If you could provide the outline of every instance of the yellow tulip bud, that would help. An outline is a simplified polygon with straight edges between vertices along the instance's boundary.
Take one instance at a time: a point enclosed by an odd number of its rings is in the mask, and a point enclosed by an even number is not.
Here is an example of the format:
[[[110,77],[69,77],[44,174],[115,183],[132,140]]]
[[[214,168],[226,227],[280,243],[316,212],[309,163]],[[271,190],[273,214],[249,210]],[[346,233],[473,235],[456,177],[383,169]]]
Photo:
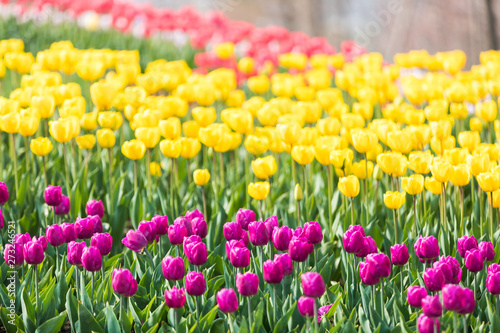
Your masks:
[[[217,97],[216,94],[215,90],[213,85],[208,83],[199,83],[195,86],[194,91],[194,97],[197,103],[203,106],[208,106],[214,103]]]
[[[245,92],[242,90],[236,89],[230,91],[224,101],[227,106],[233,108],[241,107],[243,103],[245,100]]]
[[[373,149],[373,147],[377,144],[378,140],[377,136],[373,131],[367,129],[359,130],[352,133],[352,142],[354,147],[359,153],[363,154],[368,152]]]
[[[267,182],[262,182],[250,183],[248,186],[248,193],[253,199],[258,200],[262,200],[266,199],[268,195],[270,190],[270,186],[269,182],[265,181]]]
[[[192,115],[197,124],[201,127],[206,127],[211,124],[215,121],[217,116],[214,107],[196,107],[192,109]]]
[[[182,131],[186,137],[191,138],[198,138],[199,130],[200,128],[198,124],[193,120],[189,121],[187,121],[182,124]]]
[[[81,96],[78,96],[73,98],[65,100],[62,105],[58,110],[61,117],[64,118],[71,116],[75,116],[79,118],[83,118],[82,117],[85,112],[86,108],[86,103],[85,98]]]
[[[451,103],[450,106],[450,115],[457,119],[462,120],[466,119],[468,115],[468,111],[467,107],[465,103]]]
[[[121,148],[121,150],[124,156],[128,158],[133,160],[137,160],[142,159],[146,151],[146,147],[142,141],[135,139],[132,140],[124,142]],[[99,139],[99,132],[98,134],[98,141]]]
[[[52,143],[51,142],[48,138],[44,137],[41,137],[31,140],[30,144],[30,148],[33,153],[34,154],[41,157],[48,155],[51,151],[53,147]]]
[[[322,112],[322,111],[321,107],[319,103],[315,101],[311,101],[313,102],[298,102],[297,105],[297,111],[300,113],[304,114],[304,119],[306,123],[312,124],[317,122],[321,116]]]
[[[277,127],[281,136],[282,139],[286,144],[293,145],[297,143],[301,135],[301,125],[295,122],[291,122],[293,123],[283,124],[279,124]]]
[[[209,182],[210,178],[210,174],[208,170],[206,169],[198,169],[196,170],[195,170],[193,175],[194,181],[197,186],[204,186]]]
[[[97,117],[98,113],[96,112],[91,112],[89,113],[84,113],[80,121],[80,124],[83,129],[87,131],[91,131],[98,127],[97,121]]]
[[[492,192],[497,191],[500,187],[500,178],[497,172],[483,172],[476,177],[477,180],[479,185],[484,192]]]
[[[445,183],[449,181],[451,176],[452,169],[452,165],[446,160],[444,159],[436,158],[431,165],[431,172],[433,176],[434,179],[439,182]]]
[[[150,174],[153,176],[157,177],[161,177],[162,173],[162,171],[160,163],[156,162],[151,162],[149,168],[150,166]]]
[[[96,134],[99,145],[103,148],[110,148],[114,147],[116,139],[114,132],[107,128],[103,129],[99,129]]]
[[[498,190],[493,192],[493,202],[492,204],[493,208],[500,208],[500,190]],[[491,202],[491,198],[489,201]]]
[[[38,113],[40,117],[45,119],[51,117],[54,111],[55,107],[55,101],[53,97],[49,95],[45,95],[47,96],[34,96],[31,98],[31,102],[30,104],[33,109]]]
[[[190,159],[194,157],[198,154],[201,149],[201,144],[199,140],[195,138],[181,138],[180,140],[182,148],[181,149],[180,155],[184,158],[186,159]]]
[[[158,143],[160,139],[160,130],[156,127],[143,127],[135,129],[135,134],[136,138],[143,142],[146,147],[146,148],[150,149],[155,147]]]
[[[426,177],[425,180],[425,189],[436,195],[438,195],[442,193],[442,185],[443,183],[439,182],[432,177]],[[446,183],[445,184],[444,182],[445,186],[446,188]]]
[[[490,101],[485,101],[481,103],[477,103],[475,107],[476,107],[476,115],[484,121],[486,122],[490,122],[495,120],[497,116],[497,105],[495,101],[493,100],[488,100]]]
[[[401,186],[403,190],[407,193],[411,195],[416,195],[422,192],[424,187],[424,177],[420,174],[415,174],[408,177],[402,177],[401,182]]]
[[[373,148],[373,149],[366,153],[366,156],[368,160],[372,161],[376,161],[377,156],[383,153],[383,149],[381,145],[378,142]]]
[[[258,75],[256,76],[250,77],[247,81],[248,88],[253,92],[256,94],[262,94],[266,93],[269,89],[270,87],[270,83],[269,78],[265,75]]]
[[[71,120],[68,118],[62,118],[56,121],[49,121],[49,131],[51,135],[57,142],[62,143],[66,143],[70,141],[73,137],[74,133],[71,124]]]
[[[488,154],[484,153],[482,154],[472,155],[467,158],[467,162],[470,166],[471,168],[471,172],[474,177],[476,177],[480,174],[486,172],[490,169],[490,159]]]
[[[338,89],[334,88],[328,88],[326,89],[317,91],[316,94],[316,98],[317,100],[320,104],[323,109],[327,110],[331,109],[334,105],[340,102],[343,102],[342,92]]]
[[[470,166],[464,163],[465,164],[461,164],[454,166],[452,171],[450,180],[453,185],[462,187],[468,185],[471,179],[471,170]]]
[[[267,179],[274,175],[277,170],[277,166],[275,158],[271,155],[262,158],[258,158],[255,160],[251,162],[251,166],[254,173],[257,178],[266,180]]]
[[[179,118],[173,117],[165,120],[161,120],[158,125],[161,136],[167,139],[171,140],[175,140],[179,138],[181,134],[181,123]]]
[[[123,123],[123,119],[121,113],[117,112],[109,111],[103,111],[105,112],[100,112],[99,111],[97,120],[100,126],[104,128],[108,128],[114,131],[118,130],[122,124]]]
[[[349,175],[351,176],[344,177],[339,180],[338,187],[341,193],[348,197],[355,197],[359,194],[360,188],[360,186],[359,181],[357,177],[353,175]]]
[[[255,62],[253,58],[249,57],[242,57],[238,62],[237,67],[239,71],[248,75],[249,74],[251,74],[254,70]]]
[[[384,195],[383,197],[384,203],[388,209],[397,209],[401,208],[405,201],[405,192],[401,192],[393,191],[395,192],[389,191],[387,191]]]
[[[372,176],[374,167],[372,162],[368,161],[366,164],[366,160],[362,160],[359,162],[354,163],[350,166],[350,170],[352,173],[354,175],[360,179],[367,179],[371,177]]]
[[[248,135],[245,140],[244,143],[245,147],[250,154],[257,156],[262,155],[264,152],[268,150],[269,146],[269,142],[267,137],[263,136],[264,137],[259,137],[255,135]]]
[[[10,134],[14,134],[18,132],[19,132],[21,119],[20,114],[16,112],[12,112],[0,117],[0,130]]]
[[[88,134],[87,135],[79,136],[75,138],[75,140],[78,146],[81,150],[90,150],[95,146],[96,142],[96,138],[94,135]]]
[[[278,123],[278,119],[281,114],[279,109],[277,106],[270,103],[265,103],[257,112],[257,117],[260,123],[265,126],[274,126]]]
[[[483,124],[481,120],[477,117],[471,117],[469,121],[469,126],[471,131],[475,131],[476,132],[481,133],[483,129]]]
[[[163,155],[168,158],[177,158],[180,156],[182,149],[182,144],[180,140],[162,140],[160,143],[160,149]]]
[[[372,103],[367,102],[364,102],[360,103],[353,103],[352,109],[354,114],[360,115],[364,120],[369,120],[374,117],[373,116],[373,108]]]
[[[296,201],[301,201],[303,198],[303,192],[299,183],[298,182],[295,186],[294,191],[294,197]]]
[[[386,173],[394,177],[399,177],[403,176],[406,172],[408,163],[406,157],[398,153],[394,152],[390,152],[386,153],[383,153],[377,156],[377,163],[382,170]]]
[[[106,81],[101,81],[95,83],[91,85],[90,90],[91,97],[92,101],[98,110],[109,110],[112,106],[113,101],[120,87],[117,86],[114,82]]]
[[[305,146],[299,145],[293,147],[291,153],[293,159],[298,163],[302,165],[306,165],[311,163],[314,159],[315,155],[315,151],[313,146]]]
[[[19,132],[22,136],[27,137],[33,136],[36,132],[39,126],[40,120],[38,117],[30,116],[21,116],[20,121]]]
[[[225,43],[220,43],[215,46],[214,49],[214,53],[221,59],[225,60],[233,57],[234,53],[234,44],[231,42],[223,42]]]
[[[221,127],[217,124],[212,124],[204,128],[200,128],[198,135],[199,139],[205,146],[210,147],[215,147],[220,141],[223,135]]]

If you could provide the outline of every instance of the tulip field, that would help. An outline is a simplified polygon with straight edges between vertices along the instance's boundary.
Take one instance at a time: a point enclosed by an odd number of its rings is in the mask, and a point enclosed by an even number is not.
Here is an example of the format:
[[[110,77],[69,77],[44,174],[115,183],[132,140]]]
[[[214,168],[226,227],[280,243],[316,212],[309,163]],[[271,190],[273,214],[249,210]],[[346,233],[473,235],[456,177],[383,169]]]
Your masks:
[[[500,332],[500,123],[498,99],[500,92],[500,51],[486,51],[466,69],[466,55],[460,49],[432,54],[424,50],[401,53],[388,60],[347,40],[338,49],[322,37],[314,37],[275,26],[259,28],[245,22],[229,20],[222,12],[201,13],[189,6],[178,10],[158,9],[148,4],[107,0],[79,1],[0,1],[0,155],[0,332],[184,332],[188,333],[375,332]]]

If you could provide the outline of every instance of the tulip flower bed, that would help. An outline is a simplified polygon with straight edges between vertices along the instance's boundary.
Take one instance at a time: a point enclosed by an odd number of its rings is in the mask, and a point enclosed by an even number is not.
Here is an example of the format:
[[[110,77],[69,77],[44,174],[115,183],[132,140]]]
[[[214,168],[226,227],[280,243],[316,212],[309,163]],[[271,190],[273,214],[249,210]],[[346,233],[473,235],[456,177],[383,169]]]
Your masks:
[[[433,332],[500,332],[500,273],[499,256],[500,186],[498,106],[500,52],[482,52],[479,64],[464,72],[465,54],[458,50],[430,55],[424,50],[395,55],[394,64],[386,64],[379,53],[368,53],[351,42],[344,43],[339,54],[326,41],[275,27],[259,29],[241,22],[232,22],[219,13],[204,16],[191,9],[157,11],[109,1],[57,3],[38,1],[29,4],[19,2],[24,14],[49,6],[65,19],[64,23],[5,20],[1,22],[0,61],[0,230],[3,258],[0,267],[0,331],[15,332]],[[66,15],[69,11],[79,19],[90,12],[111,16],[114,29],[90,31],[78,26]],[[143,15],[150,19],[141,37],[128,34]],[[179,34],[187,44],[176,44]],[[201,28],[188,28],[195,20]]]

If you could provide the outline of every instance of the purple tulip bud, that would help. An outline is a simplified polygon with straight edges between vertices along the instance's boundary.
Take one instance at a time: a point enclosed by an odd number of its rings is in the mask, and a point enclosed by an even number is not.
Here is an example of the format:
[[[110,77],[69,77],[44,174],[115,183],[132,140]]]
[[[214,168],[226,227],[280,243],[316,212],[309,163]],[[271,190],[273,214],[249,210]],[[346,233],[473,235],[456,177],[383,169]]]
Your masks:
[[[500,272],[500,265],[496,263],[492,263],[488,268],[487,272],[488,276],[489,274],[493,274],[497,272]]]
[[[91,200],[87,202],[86,207],[86,211],[88,216],[96,215],[100,217],[101,218],[103,218],[104,214],[104,206],[101,200]]]
[[[184,292],[184,288],[182,288],[178,289],[178,288],[174,286],[169,290],[165,290],[165,300],[168,307],[174,309],[178,308],[182,308],[184,306],[186,299],[185,293]]]
[[[301,237],[305,238],[304,231],[302,227],[300,226],[299,226],[294,230],[293,231],[293,237]]]
[[[251,242],[254,246],[266,246],[269,241],[269,237],[265,223],[260,221],[253,221],[255,222],[251,222],[248,226],[249,237]]]
[[[189,236],[193,235],[192,225],[191,224],[191,220],[187,219],[186,217],[180,216],[181,217],[177,217],[174,221],[174,225],[182,225],[186,228],[187,234],[187,236]]]
[[[433,318],[429,317],[422,313],[419,317],[418,320],[418,332],[421,333],[439,333],[440,331],[439,319],[437,318]],[[437,331],[435,331],[435,325],[437,325]]]
[[[142,232],[134,230],[129,230],[126,235],[125,238],[122,239],[122,243],[131,250],[137,252],[137,253],[141,253],[148,244],[148,242],[146,238],[142,233]]]
[[[27,243],[32,240],[28,232],[24,234],[18,234],[14,236],[14,243],[19,244],[23,246]]]
[[[278,220],[276,216],[272,216],[268,218],[264,221],[268,232],[269,237],[271,237],[273,233],[274,228],[278,228],[279,226]]]
[[[172,245],[179,245],[183,243],[184,239],[184,238],[188,236],[187,230],[185,226],[181,224],[173,224],[175,225],[170,225],[168,228],[168,236],[169,240]]]
[[[364,229],[359,225],[351,225],[348,229],[344,234],[342,239],[344,248],[348,253],[357,253],[362,251],[364,245],[363,240],[365,236]]]
[[[0,182],[0,206],[5,204],[8,201],[9,197],[9,193],[7,185],[3,182]]]
[[[196,218],[198,218],[205,219],[204,215],[197,209],[192,210],[194,211],[189,211],[185,214],[185,218],[186,218],[190,221],[191,221]]]
[[[263,263],[263,276],[265,281],[270,284],[277,284],[281,282],[283,278],[284,275],[283,268],[280,262],[275,261],[271,261],[270,259]]]
[[[367,255],[378,252],[378,249],[376,244],[374,240],[371,236],[367,236],[362,239],[363,245],[361,251],[355,254],[357,258],[358,257],[361,258],[365,258]]]
[[[93,215],[86,217],[92,222],[93,226],[93,233],[102,233],[103,231],[103,227],[101,219],[98,215]]]
[[[442,305],[440,300],[439,295],[431,296],[430,295],[425,297],[422,300],[422,309],[425,315],[429,317],[440,317],[442,314]]]
[[[95,272],[100,270],[103,264],[101,254],[98,248],[92,246],[87,248],[86,247],[83,251],[82,256],[82,265],[86,270],[91,272]]]
[[[329,311],[333,304],[329,304],[324,306],[323,306],[318,309],[318,323],[320,323],[324,315],[326,315]]]
[[[415,252],[419,258],[430,262],[431,261],[439,256],[439,248],[437,239],[433,236],[424,237],[420,236],[417,240],[414,246]]]
[[[167,255],[162,261],[162,271],[165,278],[172,281],[182,280],[185,274],[185,267],[183,259],[180,257],[174,257]]]
[[[238,299],[236,294],[234,290],[233,289],[229,289],[223,288],[217,292],[216,299],[218,305],[220,310],[224,313],[232,313],[238,310]]]
[[[293,235],[293,233],[291,229],[287,226],[283,226],[281,227],[277,227],[273,229],[272,238],[272,240],[273,244],[278,251],[288,251],[289,247],[290,240],[292,239]]]
[[[276,255],[274,259],[276,261],[282,264],[284,275],[285,276],[286,276],[290,275],[293,271],[293,262],[289,254],[287,253],[281,253],[283,254]]]
[[[470,272],[476,273],[482,270],[484,266],[484,259],[480,250],[475,248],[475,249],[470,250],[465,253],[465,265]]]
[[[59,205],[61,203],[62,199],[62,193],[61,188],[60,186],[56,186],[48,185],[44,192],[44,196],[46,204],[50,206],[55,207]]]
[[[207,223],[204,218],[200,217],[196,217],[191,221],[192,231],[193,229],[193,234],[198,236],[202,238],[202,239],[206,237],[208,233],[208,228]]]
[[[207,259],[207,249],[205,243],[198,241],[199,242],[195,242],[185,243],[185,250],[184,250],[189,262],[194,265],[199,266],[200,266],[206,263]]]
[[[376,277],[381,278],[386,278],[390,276],[391,272],[391,263],[389,257],[383,253],[378,253],[374,254],[369,254],[367,257],[367,262],[369,263],[373,263],[375,269],[374,273]]]
[[[457,285],[451,284],[446,284],[442,290],[442,295],[444,308],[449,311],[459,311],[461,307],[461,301],[463,297],[463,288]]]
[[[159,235],[164,235],[168,233],[169,223],[168,216],[165,216],[155,215],[152,219],[151,221],[156,224],[156,234]]]
[[[75,230],[75,225],[72,223],[63,223],[61,226],[65,243],[68,243],[77,239],[77,236]]]
[[[192,271],[187,274],[185,283],[186,287],[186,291],[189,295],[194,296],[199,296],[203,295],[206,290],[206,282],[202,272],[196,272]]]
[[[457,312],[460,314],[464,315],[465,314],[469,314],[473,312],[475,308],[476,303],[475,300],[474,292],[470,289],[466,288],[463,288],[462,291],[461,307],[460,308]]]
[[[230,257],[230,252],[233,247],[246,247],[242,240],[232,240],[227,242],[226,243],[226,255],[229,260]]]
[[[243,274],[238,273],[236,279],[236,286],[238,291],[241,295],[246,297],[255,295],[258,291],[259,285],[259,280],[258,275],[250,272],[248,272]]]
[[[464,258],[467,251],[478,248],[478,243],[475,237],[473,236],[468,236],[464,235],[457,240],[457,249],[460,255]]]
[[[418,286],[410,286],[407,290],[407,294],[408,304],[413,307],[417,308],[421,308],[422,306],[422,299],[426,297],[427,295],[427,291],[424,287]]]
[[[62,195],[62,199],[60,204],[54,208],[54,211],[56,215],[67,215],[70,211],[70,200],[68,196]]]
[[[143,221],[139,223],[138,230],[144,235],[148,242],[149,243],[151,243],[155,241],[156,235],[156,224],[153,222],[147,221]]]
[[[493,261],[495,257],[495,253],[493,245],[491,242],[486,242],[484,241],[480,243],[478,247],[484,259],[488,262],[489,262]]]
[[[84,241],[80,242],[71,241],[68,245],[68,249],[67,254],[68,262],[72,265],[81,266],[82,264],[82,256],[83,252],[86,247],[86,243]]]
[[[117,293],[126,297],[131,297],[136,293],[138,285],[136,280],[134,278],[131,273],[128,269],[114,269],[112,276],[112,284],[113,290]]]
[[[301,275],[301,280],[302,284],[303,292],[306,296],[317,298],[322,296],[325,292],[325,285],[322,277],[319,273],[313,272],[306,272]]]
[[[250,251],[248,248],[244,247],[233,246],[230,251],[229,259],[231,263],[234,267],[241,268],[247,267],[250,263]]]
[[[44,253],[47,249],[47,240],[45,236],[36,237],[36,236],[32,238],[33,243],[34,242],[38,242],[42,246]]]
[[[500,293],[500,272],[495,272],[491,274],[488,274],[486,281],[486,286],[489,292],[494,295],[499,295]]]
[[[236,222],[238,222],[241,226],[243,230],[248,230],[248,227],[250,223],[256,221],[255,217],[255,213],[252,210],[240,208],[237,213],[236,216]]]
[[[317,222],[312,221],[310,222],[305,223],[303,230],[305,238],[307,239],[309,243],[313,244],[317,244],[321,242],[323,240],[323,236],[321,227],[319,223]]]
[[[82,218],[78,217],[76,221],[74,226],[76,235],[78,239],[86,239],[91,238],[94,232],[94,229],[93,220],[88,217],[82,219]]]
[[[361,262],[360,265],[359,271],[360,277],[362,281],[365,285],[374,285],[379,283],[379,278],[375,274],[376,269],[373,264],[372,262]]]
[[[302,296],[299,299],[297,306],[298,306],[299,312],[303,317],[310,318],[314,316],[315,299],[310,297]]]
[[[433,268],[441,269],[445,278],[445,284],[457,284],[461,281],[462,271],[459,265],[458,261],[455,257],[447,256],[448,257],[443,257],[438,261],[433,264]]]
[[[228,242],[229,241],[234,239],[236,240],[240,240],[242,236],[243,230],[241,226],[238,222],[228,222],[224,224],[223,229],[224,236]]]
[[[394,265],[399,266],[403,266],[408,262],[409,256],[409,252],[407,246],[404,244],[396,244],[390,248],[391,256],[391,260],[393,264]]]
[[[192,243],[195,243],[202,242],[202,238],[196,235],[192,235],[192,236],[185,237],[183,243],[183,249],[184,253],[187,253],[189,250],[187,248],[188,245]]]
[[[434,292],[440,291],[443,287],[445,283],[445,280],[444,275],[440,269],[430,268],[424,272],[424,282],[426,286],[429,291]]]
[[[97,233],[92,236],[90,245],[100,250],[101,256],[105,256],[109,254],[111,252],[113,240],[109,233]]]
[[[48,243],[55,247],[57,247],[65,243],[62,227],[54,223],[54,225],[51,225],[47,226],[46,231],[46,236]]]
[[[24,258],[23,245],[16,243],[12,244],[8,243],[5,245],[4,252],[4,258],[7,265],[21,266],[24,262]]]
[[[309,254],[314,250],[314,245],[308,243],[306,238],[300,237],[294,237],[290,240],[289,247],[289,254],[292,260],[298,262],[303,262],[307,259]]]

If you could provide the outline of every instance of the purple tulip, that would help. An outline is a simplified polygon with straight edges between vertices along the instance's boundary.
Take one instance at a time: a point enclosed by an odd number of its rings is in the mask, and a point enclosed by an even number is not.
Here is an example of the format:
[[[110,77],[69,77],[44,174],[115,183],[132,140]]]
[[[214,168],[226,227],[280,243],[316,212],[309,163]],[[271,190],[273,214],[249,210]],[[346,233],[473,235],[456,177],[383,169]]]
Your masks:
[[[318,309],[318,323],[320,323],[324,315],[326,315],[329,311],[332,306],[333,306],[332,304],[328,304],[328,305],[323,306]]]
[[[42,236],[38,237],[34,236],[32,239],[33,242],[37,242],[42,246],[44,253],[47,249],[47,245],[48,246],[47,240],[45,236]]]
[[[250,241],[254,246],[266,246],[269,241],[269,237],[265,223],[260,221],[253,221],[255,222],[251,222],[248,226],[248,229]]]
[[[363,241],[365,234],[363,227],[359,225],[351,225],[348,229],[344,234],[342,239],[344,248],[348,253],[358,253],[363,250],[364,245]]]
[[[169,223],[168,216],[155,215],[152,219],[151,221],[156,225],[156,234],[159,235],[164,235],[168,233]]]
[[[301,237],[293,237],[290,242],[289,245],[289,254],[292,260],[298,262],[303,262],[307,259],[309,254],[314,250],[314,246],[313,244],[309,244],[305,238]]]
[[[17,243],[13,243],[13,244],[8,243],[5,245],[4,252],[4,258],[7,265],[21,266],[24,262],[24,258],[23,245]]]
[[[444,256],[438,261],[433,264],[433,268],[441,269],[445,278],[445,284],[457,284],[461,281],[462,271],[456,258],[451,256],[445,257]]]
[[[426,286],[429,291],[434,292],[440,291],[443,287],[445,283],[445,280],[444,275],[440,269],[430,268],[424,272],[424,282]]]
[[[173,224],[175,225],[170,225],[168,228],[168,236],[169,240],[172,245],[178,245],[183,244],[184,238],[188,236],[187,230],[185,226],[180,224]]]
[[[459,310],[457,311],[458,313],[463,315],[472,313],[474,311],[476,303],[474,293],[471,289],[465,288],[462,289],[463,295],[461,302],[461,306]]]
[[[310,222],[305,223],[303,230],[305,238],[307,239],[309,243],[313,244],[317,244],[321,242],[323,240],[323,236],[321,227],[319,223],[317,222],[312,221]]]
[[[376,267],[374,267],[373,263],[369,262],[360,262],[359,274],[362,281],[365,285],[374,285],[379,283],[379,279],[380,278],[375,275]]]
[[[185,267],[183,259],[180,257],[174,257],[167,255],[162,261],[162,271],[165,278],[172,281],[182,280],[185,274]]]
[[[263,276],[265,281],[270,284],[277,284],[281,282],[283,278],[284,275],[283,268],[280,262],[275,261],[268,259],[270,260],[265,261],[263,265]]]
[[[28,232],[24,234],[18,234],[14,236],[14,243],[19,244],[23,246],[27,243],[32,240]]]
[[[194,243],[202,242],[202,238],[196,235],[192,235],[192,236],[185,237],[183,243],[183,250],[185,254],[186,252],[187,254],[188,250],[187,248],[189,244]]]
[[[392,264],[398,266],[403,266],[408,262],[409,256],[409,252],[407,246],[404,244],[396,244],[390,248]]]
[[[142,232],[134,230],[129,230],[126,235],[125,238],[122,239],[122,243],[131,250],[137,252],[137,253],[141,253],[148,244],[148,242],[146,238],[142,233]]]
[[[223,229],[223,234],[227,241],[234,240],[239,240],[242,238],[243,230],[241,226],[238,222],[228,222],[224,224]]]
[[[492,263],[488,268],[487,273],[488,275],[498,272],[500,272],[500,265],[496,263]]]
[[[484,259],[480,250],[478,249],[474,249],[467,251],[465,254],[465,265],[470,272],[476,273],[482,270],[484,266]]]
[[[206,282],[202,272],[196,272],[192,271],[187,274],[185,283],[186,287],[186,291],[189,295],[194,296],[199,296],[203,295],[206,290]]]
[[[216,295],[216,300],[220,310],[224,313],[232,313],[238,310],[238,299],[236,294],[234,290],[232,289],[228,289],[224,288],[220,290],[219,290]]]
[[[230,257],[230,252],[233,247],[246,247],[242,240],[232,240],[226,242],[226,255],[229,260]]]
[[[194,242],[186,243],[185,248],[185,254],[187,257],[189,262],[194,265],[199,266],[200,266],[206,263],[207,259],[207,249],[205,243],[198,241],[199,242]]]
[[[55,207],[59,205],[61,203],[62,199],[62,193],[61,188],[60,186],[56,186],[48,185],[44,192],[44,196],[46,204],[50,206]]]
[[[317,298],[322,296],[325,292],[325,285],[322,277],[319,273],[313,272],[306,272],[301,275],[301,280],[302,284],[303,292],[306,296]]]
[[[112,276],[112,284],[113,290],[117,293],[126,297],[131,297],[136,293],[138,286],[137,282],[128,269],[114,269]]]
[[[88,217],[82,219],[82,218],[78,217],[76,221],[74,226],[76,235],[78,239],[87,239],[91,238],[94,232],[94,229],[93,220]]]
[[[273,229],[272,236],[272,240],[273,244],[278,251],[288,251],[289,247],[290,240],[292,239],[293,235],[293,233],[291,229],[287,226],[283,226],[281,227],[277,227]]]
[[[206,237],[208,233],[208,228],[207,223],[203,217],[194,217],[196,218],[192,219],[191,223],[193,234],[198,236],[202,238],[202,239]]]
[[[46,231],[46,236],[48,243],[55,247],[57,247],[65,243],[65,241],[62,228],[59,225],[56,224],[47,226]]]
[[[493,261],[495,257],[495,253],[493,245],[491,242],[486,242],[484,241],[480,243],[478,247],[485,261],[489,262]]]
[[[442,305],[440,300],[439,295],[431,296],[430,295],[423,298],[421,304],[422,302],[422,309],[425,315],[429,317],[440,317],[442,314]]]
[[[289,254],[287,253],[283,253],[275,256],[274,260],[282,264],[284,275],[284,276],[288,276],[289,275],[293,272],[293,262]]]
[[[98,248],[92,246],[87,248],[86,247],[83,251],[82,256],[81,262],[82,260],[82,265],[86,270],[91,272],[95,272],[100,270],[103,264],[101,254]]]
[[[92,236],[90,245],[100,250],[101,256],[105,256],[109,254],[111,252],[113,240],[109,233],[97,233]]]
[[[102,233],[103,231],[103,227],[101,219],[98,215],[93,215],[91,216],[87,216],[88,220],[92,222],[93,226],[93,233]]]
[[[473,236],[468,236],[464,235],[457,240],[457,249],[460,255],[461,255],[464,259],[467,252],[467,251],[478,248],[478,243],[475,237]]]
[[[61,226],[65,243],[68,243],[77,239],[77,236],[75,230],[75,225],[72,223],[63,223]]]
[[[422,299],[426,297],[427,295],[427,291],[424,287],[418,286],[410,286],[407,290],[407,294],[408,304],[413,307],[417,308],[421,308],[422,306]]]
[[[429,317],[422,313],[419,317],[418,320],[418,332],[421,333],[439,333],[440,329],[439,320],[438,318],[433,318]],[[437,331],[435,331],[435,326],[437,327]]]
[[[235,246],[231,248],[229,259],[231,263],[234,267],[241,268],[247,267],[250,263],[250,254],[251,254],[249,249],[245,247],[241,247]]]
[[[179,289],[178,288],[174,286],[169,290],[165,290],[165,300],[168,307],[174,309],[181,308],[185,305],[186,298],[184,291],[184,287]]]
[[[68,196],[62,195],[62,200],[60,204],[58,206],[54,207],[54,211],[56,215],[65,215],[69,214],[70,210],[70,200]]]
[[[294,230],[293,231],[293,237],[301,237],[305,238],[304,231],[304,229],[300,226],[299,226]]]
[[[278,220],[276,216],[272,216],[268,218],[264,221],[268,232],[269,237],[271,238],[274,228],[278,228],[279,226]]]
[[[250,223],[256,221],[255,216],[255,212],[252,211],[252,210],[240,208],[237,213],[236,216],[236,222],[237,222],[241,225],[242,229],[247,231]]]
[[[82,256],[83,252],[86,247],[86,243],[84,241],[80,242],[71,241],[68,245],[68,249],[67,254],[68,262],[72,265],[81,266],[82,264]]]
[[[154,222],[148,221],[143,221],[139,223],[138,230],[144,235],[148,242],[149,243],[151,243],[155,241],[156,237],[156,225]]]
[[[463,288],[457,285],[451,284],[446,284],[442,290],[442,295],[444,308],[448,311],[459,311],[461,307],[461,301],[463,297]]]
[[[86,211],[88,216],[96,215],[100,217],[101,218],[103,218],[105,212],[104,211],[104,206],[101,200],[91,200],[87,202],[86,207]]]
[[[315,300],[314,298],[303,296],[302,295],[299,299],[298,303],[297,307],[298,305],[299,312],[303,317],[310,318],[314,316]]]
[[[193,235],[192,225],[191,224],[191,220],[187,219],[186,217],[180,216],[181,217],[177,217],[174,221],[174,225],[182,225],[186,228],[187,234],[187,236],[189,236]]]
[[[196,218],[198,218],[205,219],[204,215],[197,209],[192,210],[194,211],[190,211],[186,212],[185,217],[190,221],[191,221]]]
[[[4,205],[7,202],[9,198],[9,193],[7,185],[3,182],[0,182],[0,206]]]
[[[486,281],[486,286],[489,292],[494,295],[499,295],[500,293],[500,272],[495,272],[491,274],[488,274]]]
[[[439,248],[437,239],[433,236],[424,237],[420,236],[417,240],[414,246],[415,252],[419,259],[430,262],[439,256]]]
[[[375,269],[374,273],[376,277],[381,278],[386,278],[390,276],[391,272],[391,263],[389,257],[383,253],[377,253],[375,254],[369,254],[367,257],[367,263],[373,263]]]
[[[371,236],[367,236],[362,239],[363,245],[361,251],[355,254],[357,258],[358,257],[361,258],[365,258],[367,255],[378,252],[378,249],[376,244],[374,240]]]
[[[258,275],[250,272],[247,272],[243,274],[238,273],[236,279],[236,286],[238,291],[241,295],[246,297],[255,295],[258,291],[259,285],[259,280]]]

